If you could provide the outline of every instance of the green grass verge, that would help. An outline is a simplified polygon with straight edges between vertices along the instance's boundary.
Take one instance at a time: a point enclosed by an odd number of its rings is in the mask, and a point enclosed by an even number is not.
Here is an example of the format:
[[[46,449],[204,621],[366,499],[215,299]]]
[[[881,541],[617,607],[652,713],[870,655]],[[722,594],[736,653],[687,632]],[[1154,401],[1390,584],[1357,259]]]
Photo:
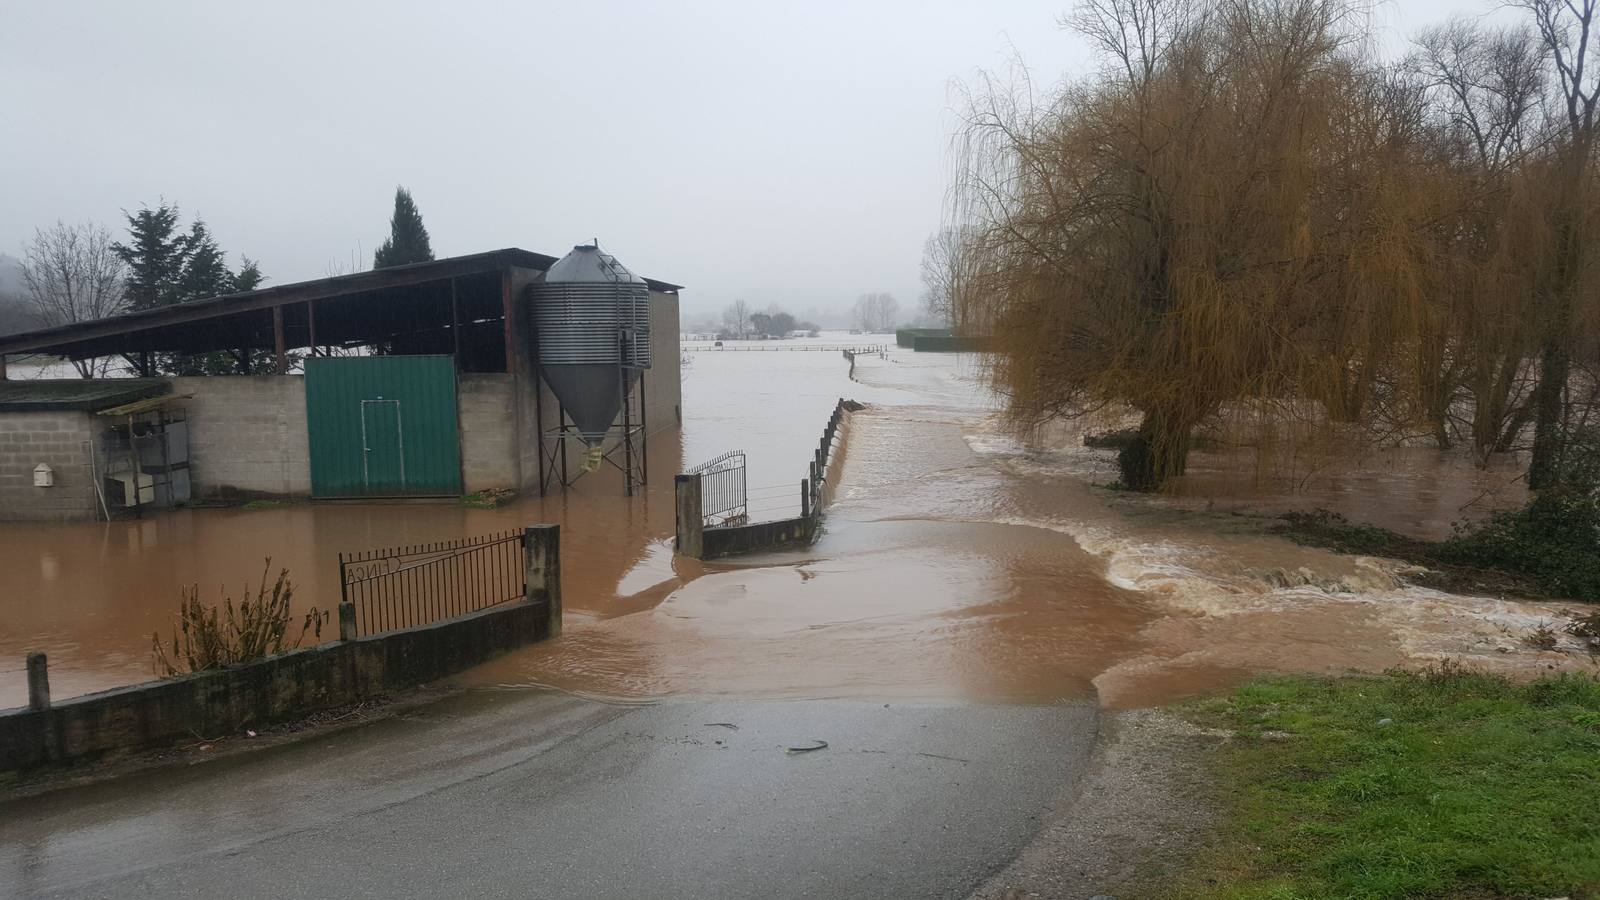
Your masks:
[[[1179,884],[1165,886],[1164,896],[1222,898],[1600,898],[1600,680],[1568,674],[1522,685],[1448,666],[1425,673],[1332,679],[1270,678],[1253,681],[1230,696],[1188,704],[1179,710],[1192,721],[1238,733],[1211,761],[1226,800],[1219,833]]]

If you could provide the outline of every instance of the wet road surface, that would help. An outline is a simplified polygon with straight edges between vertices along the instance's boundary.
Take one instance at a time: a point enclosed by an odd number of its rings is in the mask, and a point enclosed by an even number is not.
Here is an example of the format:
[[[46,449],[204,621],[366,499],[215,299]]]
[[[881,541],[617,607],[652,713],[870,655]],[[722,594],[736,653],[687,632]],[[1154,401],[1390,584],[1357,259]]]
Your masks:
[[[18,897],[262,897],[961,897],[1013,857],[1079,776],[1095,736],[1091,702],[984,706],[844,700],[773,701],[684,699],[650,705],[604,704],[546,691],[476,691],[364,726],[240,756],[167,769],[0,806],[0,889]],[[790,752],[819,741],[829,745],[813,752]]]

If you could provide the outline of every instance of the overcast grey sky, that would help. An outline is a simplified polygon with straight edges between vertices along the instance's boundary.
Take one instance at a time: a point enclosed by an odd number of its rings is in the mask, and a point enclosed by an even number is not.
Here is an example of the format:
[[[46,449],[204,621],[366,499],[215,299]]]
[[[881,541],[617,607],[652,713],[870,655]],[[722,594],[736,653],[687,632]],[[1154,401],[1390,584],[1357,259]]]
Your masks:
[[[654,3],[166,2],[0,0],[0,105],[5,138],[0,144],[0,252],[16,255],[35,227],[60,220],[96,220],[121,231],[120,211],[165,198],[205,218],[235,265],[241,252],[259,259],[272,284],[321,277],[360,248],[362,269],[385,234],[395,184],[412,189],[440,257],[514,245],[555,255],[595,235],[638,273],[686,284],[685,313],[713,312],[737,297],[796,309],[846,307],[863,291],[888,290],[909,308],[920,294],[918,267],[923,239],[939,222],[953,118],[951,83],[1021,56],[1042,83],[1086,68],[1082,44],[1054,24],[1072,0],[959,2]],[[1392,42],[1452,13],[1483,13],[1490,0],[1390,0],[1377,13]]]

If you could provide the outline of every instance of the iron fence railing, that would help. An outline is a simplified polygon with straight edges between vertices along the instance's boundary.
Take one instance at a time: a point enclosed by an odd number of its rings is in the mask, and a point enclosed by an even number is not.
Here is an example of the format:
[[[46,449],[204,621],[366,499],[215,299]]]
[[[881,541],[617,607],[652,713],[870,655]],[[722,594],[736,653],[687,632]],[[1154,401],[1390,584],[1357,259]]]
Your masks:
[[[748,501],[746,479],[746,456],[743,450],[734,450],[693,468],[687,474],[700,475],[703,524],[708,527],[742,522],[748,515]]]
[[[512,531],[449,541],[339,554],[341,599],[355,605],[360,634],[372,634],[412,627],[522,599],[525,595],[525,568],[522,532]]]

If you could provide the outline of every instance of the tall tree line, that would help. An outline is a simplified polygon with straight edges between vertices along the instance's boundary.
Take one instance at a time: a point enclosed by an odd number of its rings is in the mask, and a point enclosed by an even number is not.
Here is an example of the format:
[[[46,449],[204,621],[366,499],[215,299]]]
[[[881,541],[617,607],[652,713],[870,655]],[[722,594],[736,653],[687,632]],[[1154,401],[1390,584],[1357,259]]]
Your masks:
[[[237,272],[228,268],[226,256],[202,219],[196,218],[185,231],[182,227],[179,207],[162,201],[154,208],[146,206],[126,215],[128,239],[111,247],[126,266],[126,304],[133,311],[151,309],[217,295],[257,289],[265,278],[256,262],[244,256]],[[241,347],[234,350],[202,353],[155,353],[151,360],[153,374],[178,375],[204,375],[267,371],[273,353],[270,349]],[[144,360],[129,360],[137,368]]]
[[[1068,21],[1098,50],[1102,67],[1050,94],[987,83],[973,93],[950,221],[929,255],[934,284],[951,285],[947,302],[967,330],[995,334],[1000,346],[991,374],[1019,427],[1115,407],[1139,414],[1138,436],[1121,454],[1124,483],[1150,490],[1183,473],[1196,430],[1229,418],[1343,433],[1353,440],[1427,440],[1446,448],[1465,443],[1483,459],[1507,450],[1530,449],[1529,482],[1536,490],[1559,486],[1592,435],[1600,367],[1593,240],[1597,62],[1590,47],[1598,0],[1519,0],[1523,22],[1503,28],[1463,19],[1432,28],[1398,64],[1377,59],[1365,5],[1349,0],[1084,0]]]

